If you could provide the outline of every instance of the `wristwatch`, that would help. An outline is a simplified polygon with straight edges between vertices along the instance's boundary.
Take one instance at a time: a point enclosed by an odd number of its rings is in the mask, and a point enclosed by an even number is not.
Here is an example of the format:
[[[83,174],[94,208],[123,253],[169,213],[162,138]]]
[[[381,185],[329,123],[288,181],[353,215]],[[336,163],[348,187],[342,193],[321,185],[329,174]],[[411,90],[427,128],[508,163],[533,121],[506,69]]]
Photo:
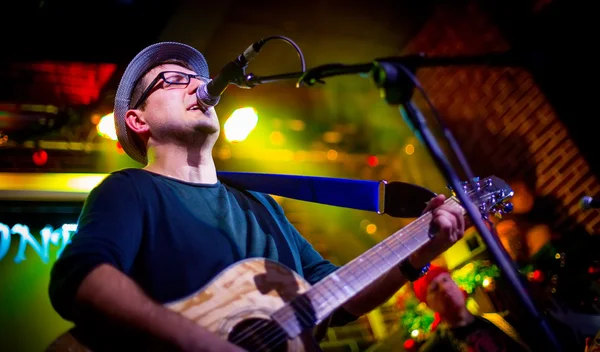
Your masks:
[[[430,267],[430,263],[426,264],[423,268],[418,269],[413,266],[408,259],[403,260],[398,266],[403,276],[412,282],[416,281],[427,273]]]

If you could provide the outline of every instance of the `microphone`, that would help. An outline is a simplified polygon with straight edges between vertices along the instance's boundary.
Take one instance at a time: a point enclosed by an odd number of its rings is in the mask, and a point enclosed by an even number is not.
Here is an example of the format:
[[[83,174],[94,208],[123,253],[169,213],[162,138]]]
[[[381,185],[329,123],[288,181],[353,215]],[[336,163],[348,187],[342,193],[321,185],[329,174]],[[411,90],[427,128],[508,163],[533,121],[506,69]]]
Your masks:
[[[583,210],[596,209],[600,208],[600,199],[596,198],[593,198],[589,196],[585,196],[580,199],[579,205]]]
[[[245,69],[250,61],[257,55],[266,41],[264,38],[250,45],[242,54],[240,54],[237,58],[225,65],[212,81],[211,80],[208,84],[200,86],[197,90],[196,94],[198,102],[204,106],[209,107],[217,105],[222,94],[230,83],[234,83],[240,85],[243,83],[245,74]]]

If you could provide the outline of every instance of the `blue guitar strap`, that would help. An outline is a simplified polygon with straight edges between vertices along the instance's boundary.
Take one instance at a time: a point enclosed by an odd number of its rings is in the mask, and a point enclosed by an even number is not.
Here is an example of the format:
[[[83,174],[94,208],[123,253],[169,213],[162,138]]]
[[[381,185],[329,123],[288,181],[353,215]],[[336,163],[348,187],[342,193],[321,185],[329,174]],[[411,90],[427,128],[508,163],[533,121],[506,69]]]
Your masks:
[[[400,182],[394,182],[362,180],[308,176],[236,172],[217,172],[218,178],[223,182],[236,188],[305,201],[348,208],[369,211],[396,217],[410,218],[420,216],[427,202],[436,194],[421,186]]]
[[[375,212],[383,212],[379,195],[382,182],[309,176],[231,172],[218,172],[218,178],[223,182],[238,188],[305,201]]]

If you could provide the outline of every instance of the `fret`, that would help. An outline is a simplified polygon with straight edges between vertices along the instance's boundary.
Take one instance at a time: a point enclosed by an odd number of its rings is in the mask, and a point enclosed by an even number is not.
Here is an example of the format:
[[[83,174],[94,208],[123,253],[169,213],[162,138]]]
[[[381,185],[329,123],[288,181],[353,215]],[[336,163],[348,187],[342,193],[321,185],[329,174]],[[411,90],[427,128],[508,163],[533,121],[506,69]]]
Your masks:
[[[342,289],[343,292],[345,297],[350,297],[356,292],[349,287],[349,282],[341,278],[340,277],[337,273],[333,273],[331,276],[337,287]]]
[[[374,252],[375,253],[381,258],[381,260],[385,261],[387,266],[388,265],[393,266],[393,264],[390,264],[390,262],[385,253],[382,254],[382,252],[387,248],[384,246],[378,246]]]
[[[333,302],[330,301],[330,297],[326,296],[322,292],[318,290],[314,291],[311,290],[306,293],[306,297],[311,301],[317,313],[318,322],[327,315],[321,316],[320,312],[328,311],[327,312],[333,311],[336,307]]]
[[[390,253],[394,255],[395,259],[392,259],[392,262],[396,262],[397,261],[399,262],[404,258],[403,255],[402,255],[398,253],[398,249],[394,249],[388,242],[384,241],[385,242],[381,242],[381,246],[377,246],[381,248],[386,248]]]
[[[334,300],[342,301],[346,299],[346,297],[344,293],[339,288],[335,280],[335,273],[334,273],[330,275],[330,279],[326,281],[323,285],[326,290],[326,292],[328,292],[333,296]]]
[[[378,258],[374,257],[373,253],[371,252],[364,256],[365,261],[369,262],[370,269],[368,269],[363,267],[363,272],[367,273],[367,278],[369,282],[372,281],[372,276],[371,272],[375,272],[376,275],[380,275],[385,273],[388,270],[383,271],[381,264],[377,263],[378,259]],[[373,257],[373,260],[370,259]]]

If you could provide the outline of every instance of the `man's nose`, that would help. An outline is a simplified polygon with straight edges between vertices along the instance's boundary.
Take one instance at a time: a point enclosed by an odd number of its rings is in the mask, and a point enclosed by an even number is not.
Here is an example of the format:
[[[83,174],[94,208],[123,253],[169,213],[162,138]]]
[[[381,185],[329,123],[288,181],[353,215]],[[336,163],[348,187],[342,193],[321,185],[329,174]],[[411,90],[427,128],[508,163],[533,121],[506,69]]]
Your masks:
[[[438,286],[438,292],[441,294],[446,294],[448,290],[448,286],[447,288],[446,285],[442,284]]]
[[[190,82],[187,87],[189,95],[190,94],[195,94],[198,88],[199,87],[207,83],[202,80],[197,78],[193,78],[189,80],[191,81]]]

